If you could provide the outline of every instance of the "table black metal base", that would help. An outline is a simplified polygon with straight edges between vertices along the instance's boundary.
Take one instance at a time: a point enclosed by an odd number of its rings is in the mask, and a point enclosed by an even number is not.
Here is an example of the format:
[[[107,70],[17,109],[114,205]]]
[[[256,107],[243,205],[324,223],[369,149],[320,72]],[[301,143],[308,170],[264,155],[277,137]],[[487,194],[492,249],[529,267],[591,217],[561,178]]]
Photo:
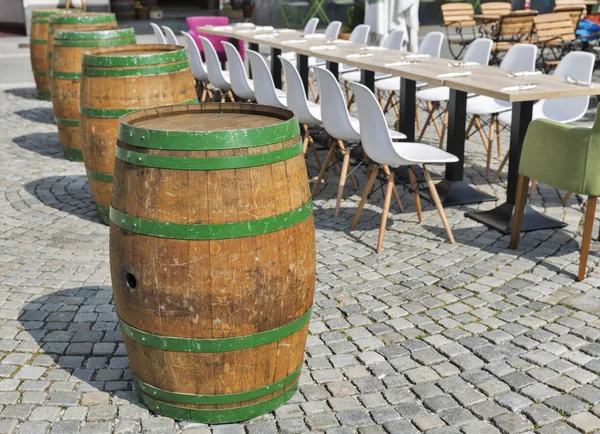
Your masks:
[[[463,180],[459,181],[449,181],[445,179],[435,185],[441,201],[444,206],[462,205],[465,204],[479,203],[489,201],[494,201],[498,200],[496,197],[482,192],[470,186],[468,182]]]
[[[504,234],[508,234],[511,232],[514,206],[508,203],[503,204],[489,211],[466,213],[466,216]],[[544,215],[536,211],[528,205],[526,205],[521,232],[524,232],[547,229],[553,229],[565,227],[565,223]]]

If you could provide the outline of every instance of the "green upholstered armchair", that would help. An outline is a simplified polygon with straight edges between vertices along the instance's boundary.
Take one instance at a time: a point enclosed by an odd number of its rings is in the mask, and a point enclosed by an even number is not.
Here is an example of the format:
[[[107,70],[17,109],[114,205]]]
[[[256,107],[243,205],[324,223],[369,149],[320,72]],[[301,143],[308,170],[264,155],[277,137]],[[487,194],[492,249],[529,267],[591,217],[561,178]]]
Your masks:
[[[597,198],[600,194],[600,116],[597,112],[592,128],[576,127],[542,119],[531,121],[524,140],[519,169],[519,178],[510,243],[510,248],[517,248],[530,179],[532,179],[562,190],[588,196],[581,249],[578,280],[583,280],[585,276],[595,214]]]

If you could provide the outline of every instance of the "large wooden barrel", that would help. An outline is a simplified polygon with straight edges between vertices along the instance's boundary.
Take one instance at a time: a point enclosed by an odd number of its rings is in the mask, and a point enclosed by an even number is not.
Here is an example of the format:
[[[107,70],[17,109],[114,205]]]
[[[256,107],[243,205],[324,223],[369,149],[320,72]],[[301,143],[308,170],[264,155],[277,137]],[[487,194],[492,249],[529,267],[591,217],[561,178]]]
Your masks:
[[[248,419],[270,411],[289,400],[298,386],[313,298],[315,275],[315,235],[311,200],[297,119],[291,111],[266,105],[203,103],[146,109],[121,117],[117,147],[114,184],[110,215],[110,261],[114,298],[136,387],[149,409],[169,417],[211,423],[224,423]]]
[[[47,71],[48,71],[46,50],[49,22],[50,15],[59,14],[64,14],[82,12],[78,9],[41,9],[32,11],[32,15],[30,37],[30,54],[32,69],[39,99],[50,100],[50,93],[48,83]]]
[[[52,100],[56,124],[58,128],[60,140],[66,157],[71,160],[78,161],[83,161],[80,141],[79,120],[79,105],[80,83],[82,68],[82,55],[84,51],[92,47],[108,47],[136,43],[135,34],[133,28],[109,30],[81,31],[77,27],[73,30],[57,30],[54,34],[51,74]]]
[[[111,10],[116,16],[118,21],[128,21],[135,20],[135,0],[110,0],[110,4]]]
[[[120,117],[132,111],[145,108],[166,105],[197,102],[193,79],[186,51],[181,47],[170,45],[144,45],[115,47],[89,50],[83,54],[83,71],[80,101],[80,129],[82,150],[90,187],[101,219],[104,223],[109,224],[109,211],[115,156],[115,146]]]
[[[98,30],[113,29],[117,28],[116,18],[113,13],[94,13],[82,12],[84,13],[70,14],[66,15],[62,14],[50,16],[47,39],[46,52],[47,58],[47,73],[50,74],[51,58],[53,54],[53,47],[54,33],[60,30],[67,31],[77,29],[78,31],[91,30]]]

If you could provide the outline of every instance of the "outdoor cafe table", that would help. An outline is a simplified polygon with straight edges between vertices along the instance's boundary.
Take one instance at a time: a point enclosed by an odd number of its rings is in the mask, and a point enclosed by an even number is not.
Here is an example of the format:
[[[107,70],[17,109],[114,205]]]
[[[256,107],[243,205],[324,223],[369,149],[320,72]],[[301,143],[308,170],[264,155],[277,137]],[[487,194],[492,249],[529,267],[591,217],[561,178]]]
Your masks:
[[[339,44],[337,50],[311,51],[311,46],[328,44],[325,39],[308,39],[306,43],[290,44],[284,41],[302,39],[301,32],[281,32],[278,37],[266,39],[256,34],[217,31],[204,27],[198,27],[198,31],[247,41],[254,46],[261,43],[272,48],[272,71],[274,82],[281,84],[281,67],[277,57],[283,49],[296,52],[299,71],[307,90],[308,84],[308,56],[314,56],[325,60],[329,69],[337,75],[339,62],[361,69],[361,82],[374,90],[374,72],[388,73],[401,78],[400,95],[400,116],[399,128],[407,137],[407,141],[415,141],[416,82],[421,81],[433,86],[447,85],[451,90],[448,105],[449,114],[447,150],[460,160],[456,163],[447,164],[444,179],[436,185],[444,206],[477,203],[497,199],[473,188],[464,180],[465,136],[467,93],[471,92],[511,102],[513,107],[509,157],[509,165],[506,202],[490,211],[466,213],[469,217],[503,233],[510,233],[518,178],[518,170],[523,140],[532,116],[533,103],[541,99],[600,94],[600,84],[587,87],[566,83],[562,78],[548,75],[539,75],[519,77],[509,77],[506,70],[491,66],[451,67],[452,60],[436,58],[422,58],[410,65],[393,65],[405,59],[404,54],[396,50],[366,51],[366,44]],[[521,231],[529,231],[562,227],[563,223],[545,216],[527,206]],[[503,91],[503,88],[535,82],[537,87],[531,90]],[[461,72],[468,69],[472,74],[468,76],[439,78],[440,73]],[[350,58],[346,56],[358,53],[372,53],[369,57]]]

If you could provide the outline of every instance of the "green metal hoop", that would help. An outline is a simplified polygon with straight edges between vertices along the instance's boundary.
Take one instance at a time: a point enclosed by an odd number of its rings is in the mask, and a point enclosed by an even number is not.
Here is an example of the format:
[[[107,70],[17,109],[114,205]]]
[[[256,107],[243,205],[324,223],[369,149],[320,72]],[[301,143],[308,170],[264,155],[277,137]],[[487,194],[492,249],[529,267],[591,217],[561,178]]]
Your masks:
[[[47,76],[47,71],[45,71],[33,70],[33,74],[35,75],[42,76]]]
[[[179,62],[188,59],[187,52],[183,49],[178,48],[170,51],[142,54],[130,54],[122,56],[114,55],[108,56],[104,56],[100,54],[83,53],[83,65],[90,66],[119,67],[157,65],[167,63]]]
[[[125,28],[121,29],[115,29],[92,31],[59,30],[55,32],[55,38],[62,40],[82,41],[99,40],[113,39],[130,37],[134,37],[135,33],[133,28]]]
[[[86,172],[88,177],[95,180],[112,183],[113,181],[114,176],[111,174],[102,173],[93,171],[89,169],[86,166]],[[104,208],[102,209],[106,212],[102,212],[108,216],[109,214],[109,210],[108,208]]]
[[[173,223],[149,220],[127,215],[111,207],[110,212],[111,222],[122,229],[138,234],[157,237],[187,240],[213,240],[239,238],[265,234],[285,229],[300,223],[312,216],[312,199],[299,208],[285,213],[261,219],[239,222],[215,224],[191,224]]]
[[[119,323],[124,334],[134,341],[148,347],[171,351],[201,353],[215,353],[241,350],[258,347],[278,341],[292,335],[302,329],[310,320],[311,313],[312,309],[310,307],[303,315],[287,324],[274,329],[249,335],[234,337],[215,339],[200,339],[166,336],[149,333],[135,328],[126,323],[119,316]]]
[[[55,78],[62,79],[75,80],[79,80],[81,77],[81,73],[75,72],[63,72],[59,71],[51,70],[50,75]]]
[[[189,68],[189,63],[187,60],[179,63],[160,66],[155,66],[138,68],[120,69],[119,70],[111,69],[83,68],[83,73],[88,76],[107,77],[130,76],[153,75],[180,71]]]
[[[30,44],[36,44],[45,45],[47,44],[47,40],[45,39],[30,39]]]
[[[114,109],[101,109],[84,107],[79,104],[79,113],[86,116],[98,118],[118,118],[131,112],[139,110],[144,110],[145,108]],[[185,102],[178,103],[174,103],[174,105],[183,104],[191,104],[198,103],[198,98],[193,99]]]
[[[66,158],[72,161],[77,161],[82,163],[83,159],[82,151],[79,149],[65,147],[63,144],[63,151],[64,153]]]
[[[83,40],[71,40],[55,39],[54,44],[55,46],[78,47],[90,47],[117,46],[121,45],[132,44],[136,42],[136,38],[133,36],[126,39]]]
[[[55,117],[55,121],[57,125],[58,124],[68,126],[79,126],[79,120],[77,119],[70,119]]]
[[[116,22],[116,18],[115,14],[111,13],[103,13],[100,15],[92,15],[83,13],[79,15],[61,14],[52,14],[49,19],[50,24],[97,24],[111,22]]]

